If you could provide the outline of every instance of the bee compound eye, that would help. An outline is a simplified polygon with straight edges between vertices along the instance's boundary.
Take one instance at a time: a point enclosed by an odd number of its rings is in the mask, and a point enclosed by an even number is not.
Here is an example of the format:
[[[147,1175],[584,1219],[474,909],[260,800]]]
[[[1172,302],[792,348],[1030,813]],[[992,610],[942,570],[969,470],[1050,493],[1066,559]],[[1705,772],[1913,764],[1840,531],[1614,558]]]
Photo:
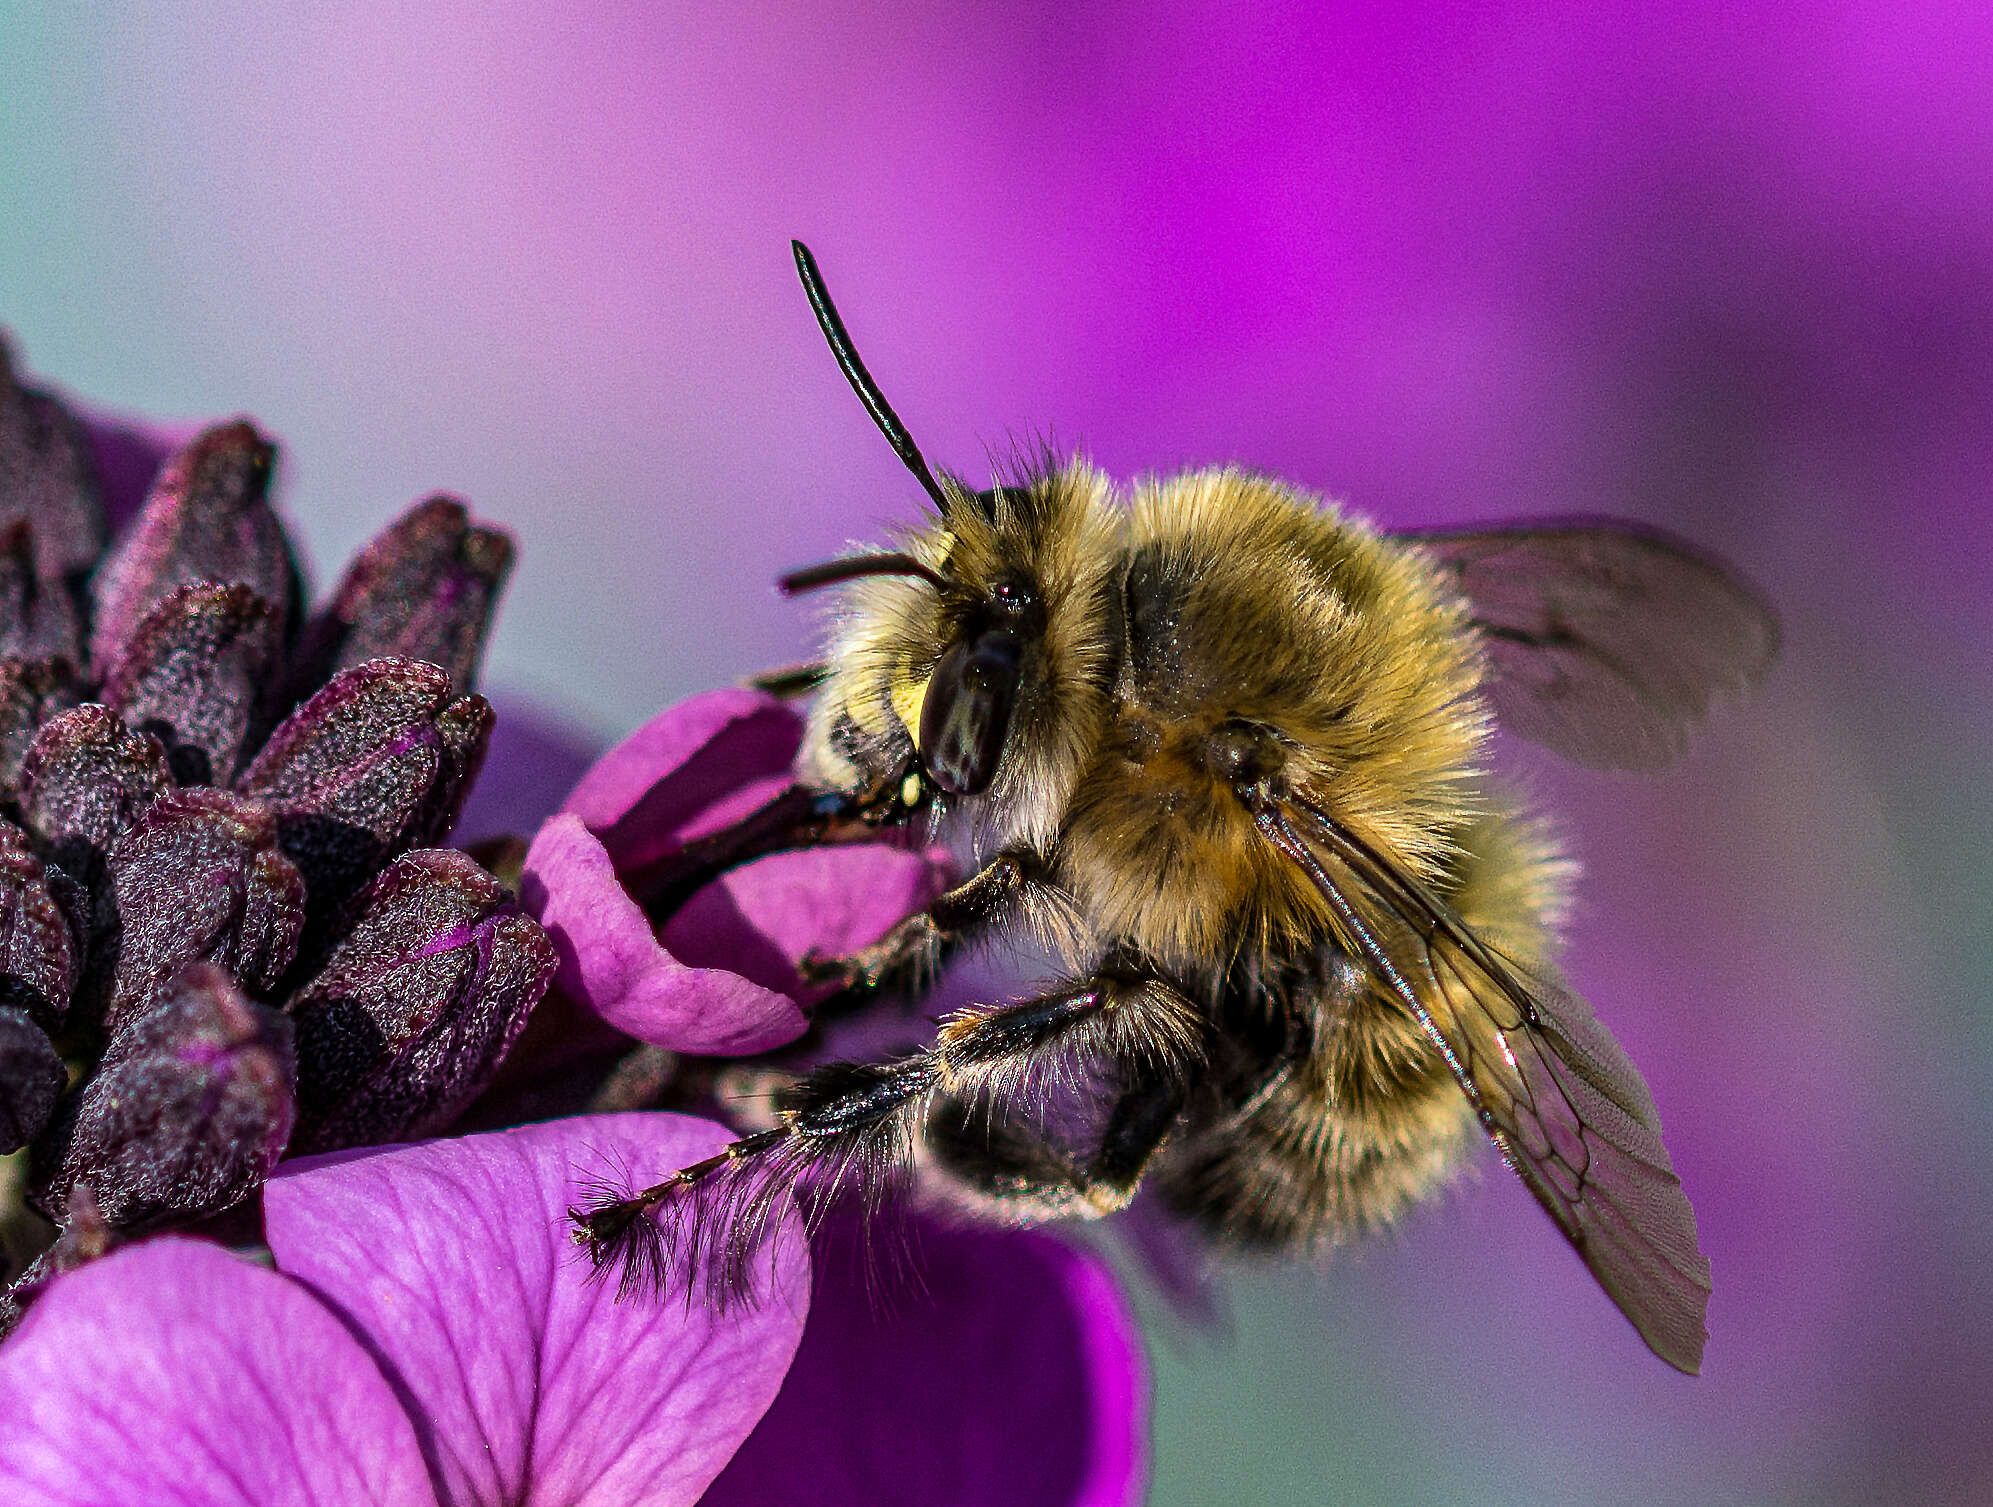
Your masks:
[[[930,678],[921,708],[919,744],[923,768],[936,788],[953,795],[976,794],[989,786],[1002,753],[1021,674],[1022,645],[1015,635],[998,630],[956,643],[942,656]]]

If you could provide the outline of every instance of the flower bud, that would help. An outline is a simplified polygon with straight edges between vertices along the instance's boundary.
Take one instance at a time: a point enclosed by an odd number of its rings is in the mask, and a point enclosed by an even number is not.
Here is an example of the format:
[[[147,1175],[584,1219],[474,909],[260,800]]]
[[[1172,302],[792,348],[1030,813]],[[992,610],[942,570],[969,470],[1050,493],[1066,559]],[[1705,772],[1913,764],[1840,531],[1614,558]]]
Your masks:
[[[266,501],[276,450],[245,420],[209,429],[166,461],[130,534],[104,560],[92,580],[95,614],[92,653],[93,672],[100,680],[124,655],[138,627],[156,605],[181,586],[203,581],[246,585],[275,609],[281,622],[289,622],[297,592],[297,570],[282,528]]]
[[[24,823],[40,844],[45,855],[81,883],[97,886],[106,851],[137,815],[172,787],[163,749],[156,737],[130,732],[116,714],[101,705],[85,704],[54,717],[35,735],[24,756],[20,779],[20,806]]]
[[[377,657],[394,656],[426,661],[444,669],[459,692],[471,691],[495,603],[514,559],[511,539],[501,530],[472,525],[463,502],[440,494],[410,508],[373,540],[351,563],[334,597],[308,623],[297,655],[298,693],[307,694],[333,672]]]
[[[47,393],[18,384],[7,344],[0,340],[0,526],[22,518],[32,523],[37,578],[52,585],[78,579],[92,566],[103,546],[103,512],[87,435],[60,402]]]
[[[439,846],[453,831],[470,791],[482,767],[496,718],[489,701],[474,693],[451,702],[435,717],[442,758],[437,780],[411,826],[409,841],[413,847]]]
[[[435,719],[451,699],[447,673],[432,664],[390,658],[373,660],[340,673],[282,723],[238,781],[238,790],[262,799],[278,814],[280,843],[305,876],[314,916],[323,917],[339,906],[394,853],[407,846],[411,826],[442,771],[444,757]]]
[[[73,667],[68,661],[0,659],[0,796],[13,796],[18,792],[22,763],[31,742],[44,723],[76,705],[79,699]]]
[[[64,1017],[77,981],[77,948],[71,925],[52,891],[44,866],[32,850],[26,833],[0,819],[0,1004],[20,1009],[47,1030],[57,1029]]]
[[[276,610],[247,586],[199,583],[176,590],[156,605],[136,627],[120,658],[109,668],[100,698],[132,727],[160,738],[174,779],[181,785],[225,784],[234,776],[251,733],[267,725],[259,714],[268,704],[281,650],[281,624]]]
[[[33,523],[24,517],[0,527],[0,657],[23,660],[61,660],[73,664],[81,660],[82,631],[75,598],[66,582],[41,574]]]
[[[44,1210],[62,1208],[76,1183],[88,1184],[108,1224],[130,1230],[160,1220],[202,1218],[230,1207],[259,1185],[284,1151],[296,1115],[290,1023],[281,1014],[247,1000],[222,968],[198,962],[173,979],[155,1007],[114,1039],[98,1070],[36,1149],[37,1201]]]
[[[557,961],[551,943],[537,924],[518,912],[505,890],[464,854],[447,850],[424,850],[402,856],[363,895],[352,930],[288,1007],[297,1027],[300,1117],[295,1150],[309,1152],[416,1137],[444,1126],[486,1085],[550,981]]]
[[[22,1009],[0,1004],[0,1155],[10,1154],[33,1142],[48,1124],[67,1080],[64,1064],[43,1029]]]
[[[57,1240],[30,1263],[0,1296],[0,1340],[9,1335],[30,1305],[55,1278],[102,1257],[119,1244],[119,1236],[104,1220],[89,1185],[78,1182],[70,1188]]]
[[[207,961],[228,969],[247,991],[271,990],[295,955],[305,913],[305,885],[295,866],[277,849],[277,820],[258,802],[221,791],[197,788],[161,796],[114,844],[106,861],[115,912],[115,960],[103,1030],[112,1042],[150,1009],[164,987],[192,962]]]

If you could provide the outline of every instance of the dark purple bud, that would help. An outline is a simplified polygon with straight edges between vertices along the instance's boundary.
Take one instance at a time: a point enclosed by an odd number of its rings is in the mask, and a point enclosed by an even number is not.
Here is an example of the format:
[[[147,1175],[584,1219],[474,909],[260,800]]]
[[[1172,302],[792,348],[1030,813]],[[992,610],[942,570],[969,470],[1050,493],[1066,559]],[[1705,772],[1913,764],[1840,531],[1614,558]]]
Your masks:
[[[202,581],[246,585],[275,608],[281,621],[289,623],[296,596],[297,568],[284,532],[266,500],[276,450],[245,420],[207,430],[165,463],[131,532],[103,562],[92,581],[95,612],[92,652],[93,673],[101,680],[124,653],[140,623],[160,601],[180,587]]]
[[[112,1042],[98,1070],[36,1148],[37,1203],[44,1209],[62,1207],[78,1182],[88,1184],[108,1224],[128,1230],[164,1220],[201,1218],[230,1207],[260,1184],[286,1148],[295,1115],[291,1024],[280,1014],[246,999],[223,969],[197,963],[172,980],[157,1006]]]
[[[67,1079],[65,1065],[43,1029],[22,1009],[0,1005],[0,1156],[17,1151],[39,1137],[50,1121]]]
[[[439,775],[412,828],[409,841],[416,846],[438,846],[446,840],[454,828],[484,762],[496,718],[492,706],[480,695],[472,694],[452,702],[435,718],[442,758]]]
[[[73,667],[65,660],[37,661],[0,658],[0,795],[12,795],[18,790],[22,763],[29,745],[44,723],[59,713],[74,707],[79,700]]]
[[[132,727],[161,739],[173,777],[182,785],[227,784],[234,776],[252,731],[261,731],[281,650],[282,625],[277,611],[247,586],[200,583],[180,588],[161,601],[136,627],[120,658],[108,669],[101,698]]]
[[[307,625],[298,656],[297,694],[307,694],[333,672],[376,657],[395,656],[432,662],[445,670],[460,693],[473,688],[492,612],[513,560],[513,544],[505,532],[472,524],[463,502],[437,495],[409,509],[356,556],[334,596]]]
[[[22,761],[19,802],[25,827],[40,841],[44,855],[78,880],[94,887],[102,872],[103,857],[116,837],[152,802],[172,788],[162,747],[156,737],[130,732],[116,714],[99,704],[84,704],[52,718],[35,735]]]
[[[67,1011],[77,976],[77,944],[69,921],[53,893],[44,866],[32,850],[26,834],[8,822],[0,821],[0,1005],[22,1009],[45,1029],[56,1030]]]
[[[88,438],[74,417],[50,394],[19,385],[7,344],[0,340],[0,526],[23,518],[32,524],[38,577],[46,583],[78,581],[102,552],[104,533],[102,508]]]
[[[418,1137],[446,1126],[486,1086],[551,979],[557,961],[551,942],[535,922],[518,912],[506,891],[464,854],[447,850],[421,850],[401,857],[379,876],[360,901],[357,921],[320,972],[287,1006],[297,1027],[300,1115],[295,1149],[302,1153]]]
[[[190,964],[202,960],[225,968],[252,994],[270,991],[294,957],[304,920],[306,885],[293,864],[279,851],[277,819],[258,802],[221,791],[197,788],[161,796],[112,846],[107,863],[112,900],[115,956],[103,1031],[112,1042],[150,1009],[168,984]]]
[[[436,716],[450,703],[450,685],[444,670],[426,663],[394,658],[373,660],[340,673],[280,725],[238,781],[238,789],[261,799],[277,812],[281,844],[305,876],[315,917],[336,909],[391,856],[409,846],[413,826],[445,764]]]
[[[65,581],[43,575],[38,565],[34,526],[24,517],[0,527],[0,657],[27,660],[62,660],[75,665],[82,660],[82,631],[75,597]]]

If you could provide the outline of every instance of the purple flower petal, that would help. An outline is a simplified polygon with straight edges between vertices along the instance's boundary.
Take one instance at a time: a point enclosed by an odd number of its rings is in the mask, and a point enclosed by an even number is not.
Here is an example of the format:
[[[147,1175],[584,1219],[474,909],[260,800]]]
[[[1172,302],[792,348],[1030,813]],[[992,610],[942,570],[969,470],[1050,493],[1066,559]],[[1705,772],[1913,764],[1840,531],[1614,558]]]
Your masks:
[[[1044,1233],[949,1228],[922,1219],[915,1227],[910,1289],[877,1303],[854,1232],[845,1227],[820,1246],[811,1320],[782,1393],[704,1500],[708,1507],[757,1507],[776,1502],[808,1501],[823,1507],[932,1507],[1115,1507],[1141,1499],[1146,1475],[1146,1375],[1134,1322],[1103,1263]]]
[[[835,988],[806,986],[795,966],[811,953],[834,958],[876,942],[903,917],[926,906],[947,887],[950,869],[943,855],[915,853],[869,843],[773,854],[729,872],[694,895],[662,928],[661,941],[681,962],[692,966],[730,969],[756,983],[807,1000]]]
[[[1144,1190],[1111,1223],[1118,1242],[1178,1318],[1193,1327],[1213,1333],[1224,1328],[1228,1321],[1227,1294],[1219,1279],[1213,1248],[1201,1232],[1168,1207],[1153,1190]]]
[[[382,1507],[435,1507],[414,1429],[376,1365],[333,1314],[296,1284],[203,1243],[170,1239],[147,1242],[55,1280],[0,1352],[0,1498],[14,1507],[93,1507],[144,1503],[151,1507],[323,1507],[360,1502]]]
[[[675,1115],[626,1115],[567,1120],[499,1133],[288,1164],[265,1192],[268,1239],[280,1267],[312,1284],[371,1337],[385,1368],[432,1426],[424,1445],[447,1498],[454,1503],[597,1506],[694,1503],[774,1397],[798,1340],[808,1305],[808,1252],[793,1223],[776,1232],[769,1289],[757,1307],[720,1314],[700,1302],[616,1302],[614,1282],[592,1281],[585,1261],[568,1240],[565,1216],[577,1171],[648,1182],[717,1150],[729,1137],[720,1126]]]
[[[688,968],[659,944],[651,923],[621,886],[606,850],[576,815],[557,815],[540,830],[528,852],[520,890],[520,901],[545,927],[561,959],[554,983],[622,1031],[660,1047],[701,1054],[740,1055],[766,1050],[800,1036],[807,1022],[793,999],[745,979],[727,968]]]
[[[733,687],[694,697],[662,712],[598,760],[572,791],[562,809],[580,818],[599,837],[620,871],[631,872],[689,841],[752,811],[794,781],[789,769],[800,745],[803,723],[793,709],[765,693]]]
[[[165,423],[136,419],[85,406],[76,410],[101,488],[104,527],[112,537],[122,532],[139,513],[152,486],[167,459],[198,436],[203,426],[195,422]]]

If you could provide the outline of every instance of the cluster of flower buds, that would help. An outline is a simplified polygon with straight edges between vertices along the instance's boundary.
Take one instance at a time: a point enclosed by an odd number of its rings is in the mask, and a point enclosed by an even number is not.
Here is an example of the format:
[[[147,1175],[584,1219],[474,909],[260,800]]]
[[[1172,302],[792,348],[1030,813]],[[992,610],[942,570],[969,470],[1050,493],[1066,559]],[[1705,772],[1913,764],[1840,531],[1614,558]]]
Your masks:
[[[472,689],[488,623],[513,553],[504,533],[472,524],[461,502],[437,496],[412,508],[362,551],[329,601],[307,615],[296,557],[268,500],[275,450],[247,421],[210,428],[165,461],[137,516],[109,552],[89,433],[50,395],[21,386],[0,347],[0,1153],[27,1149],[26,1196],[66,1230],[40,1269],[109,1236],[200,1221],[244,1199],[284,1154],[418,1137],[447,1124],[488,1081],[554,972],[552,945],[499,883],[463,853],[441,849],[485,754],[493,711]]]

